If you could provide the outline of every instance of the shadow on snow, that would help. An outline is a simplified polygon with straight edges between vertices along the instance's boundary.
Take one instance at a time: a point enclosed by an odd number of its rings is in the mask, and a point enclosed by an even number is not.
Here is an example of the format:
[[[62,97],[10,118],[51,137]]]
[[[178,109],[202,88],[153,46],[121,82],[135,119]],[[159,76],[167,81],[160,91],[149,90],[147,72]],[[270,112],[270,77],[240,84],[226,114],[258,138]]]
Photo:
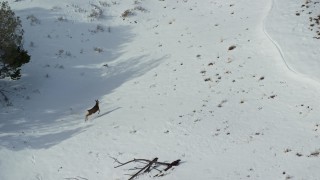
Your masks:
[[[23,78],[18,81],[0,81],[0,85],[13,93],[8,94],[14,106],[0,108],[0,148],[5,148],[16,151],[22,150],[26,148],[37,149],[48,148],[57,144],[86,130],[90,125],[83,123],[85,113],[94,103],[94,99],[98,99],[110,93],[127,81],[142,75],[159,65],[165,57],[153,59],[147,54],[126,58],[126,49],[134,37],[129,26],[123,26],[111,27],[111,32],[92,32],[101,22],[79,22],[71,20],[61,22],[57,20],[59,12],[38,8],[21,10],[17,13],[22,19],[25,32],[25,47],[31,55],[31,62],[23,67]],[[101,101],[101,114],[94,118],[99,118],[119,109],[121,107],[109,107],[110,103]],[[41,23],[31,25],[27,18],[30,12],[39,19]]]

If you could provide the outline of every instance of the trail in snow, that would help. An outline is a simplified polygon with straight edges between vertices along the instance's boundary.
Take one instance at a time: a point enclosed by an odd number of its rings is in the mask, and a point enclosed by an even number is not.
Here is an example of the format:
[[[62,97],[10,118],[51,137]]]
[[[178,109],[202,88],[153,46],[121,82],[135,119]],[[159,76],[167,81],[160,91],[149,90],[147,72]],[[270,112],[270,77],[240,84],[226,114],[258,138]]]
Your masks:
[[[266,22],[268,19],[268,17],[271,13],[275,6],[275,0],[271,0],[271,6],[270,4],[269,9],[267,12],[266,16],[264,17],[263,24],[263,31],[266,36],[272,43],[276,48],[280,55],[282,60],[285,65],[287,69],[296,75],[302,78],[304,78],[304,80],[308,80],[312,82],[310,83],[316,83],[316,86],[320,86],[320,81],[316,79],[311,77],[308,75],[297,71],[291,66],[289,64],[285,57],[284,53],[281,48],[281,47],[271,36],[267,31],[266,28]]]
[[[297,72],[291,67],[290,66],[286,60],[283,52],[280,46],[269,34],[266,29],[266,22],[268,18],[268,17],[273,9],[274,7],[274,0],[271,0],[271,6],[270,4],[269,9],[263,21],[263,31],[266,36],[274,45],[278,51],[281,57],[281,58],[283,61],[288,70],[289,70],[294,73],[297,74]]]

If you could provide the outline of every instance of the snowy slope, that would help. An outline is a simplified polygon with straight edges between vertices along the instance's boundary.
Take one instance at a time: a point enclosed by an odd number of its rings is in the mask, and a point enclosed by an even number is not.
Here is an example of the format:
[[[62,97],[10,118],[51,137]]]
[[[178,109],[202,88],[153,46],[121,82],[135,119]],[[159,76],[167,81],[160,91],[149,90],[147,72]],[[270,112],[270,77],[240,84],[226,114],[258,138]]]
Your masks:
[[[26,0],[16,2],[11,0],[10,5],[22,19],[25,32],[25,47],[32,56],[32,61],[23,68],[24,77],[17,82],[0,81],[8,89],[12,106],[3,105],[0,111],[0,179],[9,180],[33,179],[40,180],[73,179],[107,180],[128,179],[133,172],[128,170],[129,166],[115,169],[114,157],[123,162],[136,158],[152,159],[158,157],[160,161],[182,160],[182,164],[157,179],[302,179],[320,179],[318,154],[320,150],[318,111],[319,93],[319,39],[313,38],[315,31],[308,29],[310,23],[308,17],[301,7],[305,2],[284,0],[230,1],[211,0],[157,1],[96,1],[74,0],[70,1]],[[89,122],[84,122],[85,111],[92,107],[96,98],[100,100],[101,113],[92,115]],[[137,179],[152,179],[156,172],[140,176]],[[316,3],[310,9],[315,17],[320,6]],[[131,15],[124,17],[123,12],[131,10]]]

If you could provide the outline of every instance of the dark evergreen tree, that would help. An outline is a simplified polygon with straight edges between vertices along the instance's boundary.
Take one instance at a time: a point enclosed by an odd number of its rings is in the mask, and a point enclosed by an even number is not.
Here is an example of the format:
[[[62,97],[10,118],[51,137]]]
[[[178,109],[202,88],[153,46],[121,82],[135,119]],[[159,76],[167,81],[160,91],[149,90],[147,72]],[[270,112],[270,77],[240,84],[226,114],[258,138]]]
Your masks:
[[[30,62],[30,57],[27,52],[27,51],[23,49],[23,34],[24,32],[22,28],[21,21],[10,8],[8,2],[0,2],[0,9],[0,79],[8,77],[15,80],[21,77],[20,71],[21,66],[26,63]]]

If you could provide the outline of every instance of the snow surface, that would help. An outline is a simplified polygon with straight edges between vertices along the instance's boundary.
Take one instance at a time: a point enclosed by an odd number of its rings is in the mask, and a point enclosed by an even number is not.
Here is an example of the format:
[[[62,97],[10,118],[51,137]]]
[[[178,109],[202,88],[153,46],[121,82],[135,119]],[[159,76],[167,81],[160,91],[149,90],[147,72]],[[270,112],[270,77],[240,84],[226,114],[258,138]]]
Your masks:
[[[162,177],[152,177],[158,172],[142,175],[136,179],[205,180],[226,179],[320,179],[319,163],[320,143],[319,134],[320,70],[320,40],[315,37],[319,27],[313,20],[314,26],[310,26],[310,18],[320,14],[320,3],[316,0],[307,1],[295,0],[200,0],[182,0],[177,1],[161,0],[151,1],[103,0],[99,1],[73,0],[68,1],[56,0],[9,0],[10,6],[22,20],[25,33],[25,47],[32,57],[31,62],[23,67],[23,77],[20,81],[1,80],[1,88],[6,90],[11,102],[9,106],[1,100],[0,119],[0,180],[55,180],[62,179],[117,180],[128,179],[135,172],[129,170],[132,166],[114,168],[117,164],[113,158],[123,162],[136,158],[152,159],[158,157],[160,161],[170,162],[181,158],[182,163]],[[95,99],[100,99],[100,114],[93,114],[88,122],[84,121],[86,110],[92,107]],[[122,17],[125,10],[131,10],[132,14]]]

